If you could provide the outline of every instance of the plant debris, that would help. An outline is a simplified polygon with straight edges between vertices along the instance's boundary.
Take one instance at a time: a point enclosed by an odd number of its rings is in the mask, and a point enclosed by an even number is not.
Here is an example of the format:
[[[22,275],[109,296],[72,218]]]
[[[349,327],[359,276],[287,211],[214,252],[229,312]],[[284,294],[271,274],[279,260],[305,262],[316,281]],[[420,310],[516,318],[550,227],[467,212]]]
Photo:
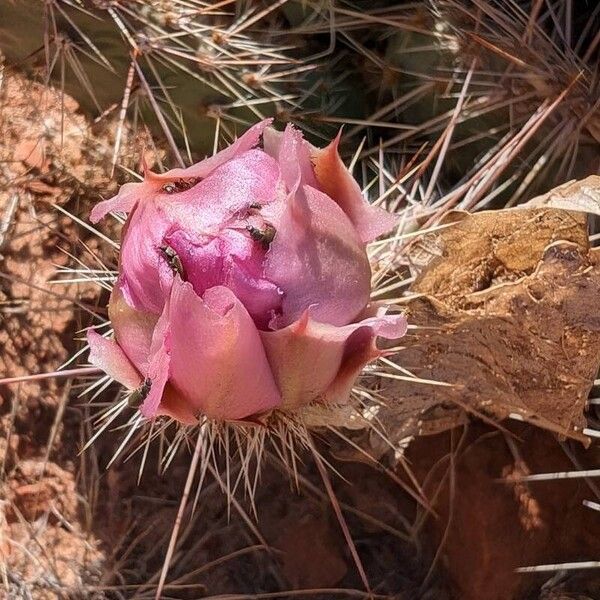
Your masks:
[[[385,396],[398,398],[398,403],[385,408],[381,417],[398,441],[408,436],[435,433],[464,422],[465,412],[495,421],[511,417],[587,443],[584,413],[586,401],[600,364],[600,251],[589,246],[585,214],[549,208],[531,208],[471,214],[453,212],[444,221],[451,226],[426,235],[412,251],[415,278],[407,304],[408,320],[417,327],[406,336],[398,361],[416,377],[448,385],[432,385],[392,380],[386,385]]]
[[[593,214],[600,215],[600,176],[596,175],[592,175],[579,181],[570,181],[553,189],[547,193],[536,197],[527,202],[526,206],[531,207],[540,206],[544,206],[552,208],[560,208],[568,210],[585,212]]]

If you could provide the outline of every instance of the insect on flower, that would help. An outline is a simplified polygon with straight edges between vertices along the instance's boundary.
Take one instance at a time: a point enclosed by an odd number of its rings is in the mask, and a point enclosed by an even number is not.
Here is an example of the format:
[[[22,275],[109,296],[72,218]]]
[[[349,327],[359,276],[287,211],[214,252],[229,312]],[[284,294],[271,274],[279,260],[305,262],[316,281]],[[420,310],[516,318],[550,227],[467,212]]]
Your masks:
[[[253,240],[254,240],[262,244],[265,249],[268,249],[276,234],[276,228],[269,224],[265,224],[264,228],[262,229],[249,225],[246,228]]]
[[[164,193],[171,194],[177,193],[189,190],[197,184],[199,180],[198,178],[192,178],[184,179],[183,178],[174,180],[162,186],[162,190]]]
[[[184,269],[180,258],[177,253],[174,249],[167,245],[162,245],[160,249],[168,263],[173,272],[178,274],[182,279],[185,279]]]
[[[152,385],[152,381],[148,378],[146,378],[139,387],[132,391],[128,398],[128,405],[133,408],[139,408],[143,401],[145,400],[149,393]]]

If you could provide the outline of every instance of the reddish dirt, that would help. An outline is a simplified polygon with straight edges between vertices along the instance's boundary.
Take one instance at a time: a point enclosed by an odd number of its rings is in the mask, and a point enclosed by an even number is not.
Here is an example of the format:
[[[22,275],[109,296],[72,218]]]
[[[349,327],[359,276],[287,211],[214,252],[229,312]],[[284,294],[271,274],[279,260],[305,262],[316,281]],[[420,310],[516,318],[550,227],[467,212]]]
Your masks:
[[[0,92],[0,331],[0,378],[54,371],[76,350],[75,332],[84,322],[80,308],[102,312],[94,307],[98,294],[94,286],[87,284],[52,285],[58,267],[74,264],[69,255],[85,257],[84,242],[93,253],[99,250],[98,239],[78,229],[71,218],[59,213],[56,205],[77,214],[81,206],[88,206],[94,188],[111,189],[108,173],[110,156],[98,147],[112,143],[109,130],[95,137],[73,99],[5,73]],[[5,567],[3,581],[10,589],[9,597],[55,598],[82,588],[87,580],[98,577],[105,562],[99,541],[90,528],[89,499],[82,495],[82,461],[76,457],[82,434],[80,412],[67,404],[72,387],[63,380],[47,380],[0,387],[0,471],[3,475],[0,487],[0,549]]]
[[[443,548],[441,558],[461,600],[501,600],[516,598],[549,598],[552,590],[564,593],[555,598],[599,598],[600,575],[593,571],[559,578],[543,592],[538,591],[554,574],[515,574],[515,568],[534,565],[596,560],[600,552],[600,515],[583,505],[583,501],[597,498],[597,489],[592,480],[553,481],[524,483],[514,481],[519,474],[575,470],[567,451],[586,468],[594,468],[600,458],[600,448],[585,452],[578,443],[566,444],[563,449],[550,434],[526,425],[514,426],[506,434],[481,425],[475,425],[462,432],[458,430],[441,435],[417,440],[408,451],[412,466],[420,480],[428,479],[425,487],[428,497],[439,496],[432,506],[438,516],[428,520],[426,528]],[[455,449],[450,463],[450,449]]]

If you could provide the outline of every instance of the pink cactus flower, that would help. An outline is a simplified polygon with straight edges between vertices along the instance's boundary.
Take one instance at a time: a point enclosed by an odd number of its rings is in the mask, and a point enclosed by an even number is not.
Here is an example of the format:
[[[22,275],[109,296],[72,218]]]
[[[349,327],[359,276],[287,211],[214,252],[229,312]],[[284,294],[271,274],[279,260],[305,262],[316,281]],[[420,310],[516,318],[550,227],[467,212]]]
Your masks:
[[[407,331],[403,315],[386,315],[384,309],[369,304],[371,273],[365,243],[392,229],[396,221],[390,214],[369,204],[339,157],[337,139],[324,149],[313,148],[291,124],[280,134],[265,121],[254,126],[225,150],[191,167],[158,174],[147,171],[143,182],[125,184],[114,198],[98,203],[90,218],[95,223],[111,211],[130,214],[123,233],[118,277],[108,307],[115,338],[106,338],[89,331],[90,362],[127,387],[140,402],[143,416],[168,415],[184,423],[195,423],[201,416],[224,421],[260,421],[274,409],[292,411],[313,403],[344,404],[361,369],[380,354],[375,338],[396,339]]]

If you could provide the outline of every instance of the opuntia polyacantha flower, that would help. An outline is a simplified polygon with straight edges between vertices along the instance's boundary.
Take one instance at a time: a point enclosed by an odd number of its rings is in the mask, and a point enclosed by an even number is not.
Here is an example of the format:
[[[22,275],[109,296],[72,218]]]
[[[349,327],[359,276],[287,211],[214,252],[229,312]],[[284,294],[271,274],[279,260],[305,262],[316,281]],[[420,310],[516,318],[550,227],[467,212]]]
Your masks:
[[[195,423],[201,416],[220,421],[261,421],[274,410],[293,411],[314,403],[337,405],[346,403],[361,368],[381,354],[375,343],[378,336],[395,340],[407,331],[403,315],[387,315],[382,307],[370,304],[371,272],[365,243],[394,228],[396,218],[367,202],[337,153],[337,139],[324,149],[313,148],[291,124],[281,134],[264,122],[257,124],[223,151],[191,167],[158,174],[146,172],[143,182],[124,184],[116,197],[97,204],[90,217],[94,223],[112,211],[130,213],[123,231],[118,277],[108,305],[114,340],[89,331],[90,361],[132,391],[145,418],[168,415],[184,423]]]

